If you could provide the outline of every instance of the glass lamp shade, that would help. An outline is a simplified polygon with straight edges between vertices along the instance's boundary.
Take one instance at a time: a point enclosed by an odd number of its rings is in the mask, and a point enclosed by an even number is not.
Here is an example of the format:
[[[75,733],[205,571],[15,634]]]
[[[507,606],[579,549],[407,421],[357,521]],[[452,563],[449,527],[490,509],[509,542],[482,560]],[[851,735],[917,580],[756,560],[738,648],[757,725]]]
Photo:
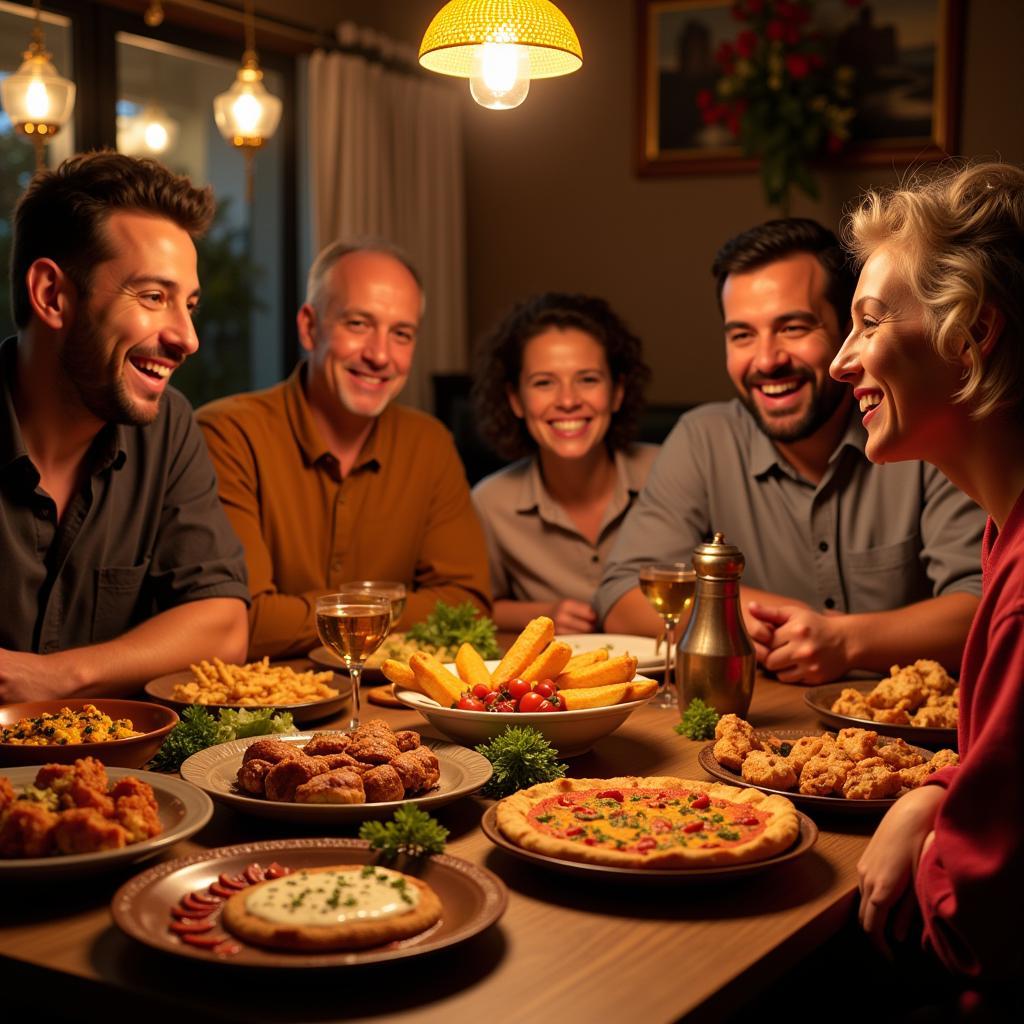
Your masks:
[[[117,120],[117,147],[119,152],[132,156],[141,157],[160,155],[173,148],[176,142],[180,124],[157,105],[146,105],[139,114],[131,116],[119,116]]]
[[[424,34],[419,53],[419,63],[429,70],[458,77],[473,78],[479,74],[479,50],[485,44],[513,44],[525,50],[529,61],[529,79],[561,76],[578,70],[582,65],[582,50],[574,29],[563,13],[550,0],[449,0],[434,17]]]
[[[246,60],[241,67],[231,88],[214,98],[214,115],[217,126],[223,137],[235,146],[256,148],[273,135],[277,128],[282,113],[282,101],[268,92],[262,82],[262,73],[254,61]]]
[[[0,101],[16,129],[29,136],[44,137],[55,135],[69,119],[74,107],[76,87],[73,82],[60,76],[45,51],[29,54],[17,71],[0,82]]]

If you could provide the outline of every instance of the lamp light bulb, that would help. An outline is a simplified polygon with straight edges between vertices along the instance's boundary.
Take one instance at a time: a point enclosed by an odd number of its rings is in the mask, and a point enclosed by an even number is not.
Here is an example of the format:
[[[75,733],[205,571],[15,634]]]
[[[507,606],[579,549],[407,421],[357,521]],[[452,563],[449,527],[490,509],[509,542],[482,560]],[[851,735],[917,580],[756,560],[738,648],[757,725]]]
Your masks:
[[[472,74],[470,78],[470,91],[475,101],[484,107],[497,110],[511,109],[521,104],[528,94],[530,85],[530,61],[528,48],[512,43],[499,43],[487,42],[478,46],[474,52]]]
[[[43,121],[50,112],[50,98],[45,84],[41,79],[37,78],[29,84],[26,91],[25,100],[26,109],[33,121]]]
[[[146,148],[152,153],[162,153],[167,149],[169,142],[169,134],[166,127],[160,121],[151,121],[144,126],[143,137]]]
[[[256,135],[262,116],[262,106],[258,99],[250,93],[245,92],[238,96],[232,105],[232,113],[241,135]]]

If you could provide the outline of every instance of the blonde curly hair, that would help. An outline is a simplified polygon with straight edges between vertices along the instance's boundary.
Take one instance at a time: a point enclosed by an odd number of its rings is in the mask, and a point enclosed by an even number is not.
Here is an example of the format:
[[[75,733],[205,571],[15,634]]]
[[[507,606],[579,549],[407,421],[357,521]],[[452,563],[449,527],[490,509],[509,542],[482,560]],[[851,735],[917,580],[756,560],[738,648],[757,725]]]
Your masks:
[[[923,306],[934,345],[939,354],[954,362],[966,347],[971,361],[955,400],[972,405],[972,416],[982,418],[997,409],[1019,404],[1024,382],[1024,169],[1005,163],[980,163],[942,171],[931,180],[915,179],[902,188],[868,191],[846,219],[842,239],[861,265],[879,246],[889,246],[896,264],[917,301]],[[988,308],[994,308],[1003,320],[998,341],[985,359],[978,338]]]

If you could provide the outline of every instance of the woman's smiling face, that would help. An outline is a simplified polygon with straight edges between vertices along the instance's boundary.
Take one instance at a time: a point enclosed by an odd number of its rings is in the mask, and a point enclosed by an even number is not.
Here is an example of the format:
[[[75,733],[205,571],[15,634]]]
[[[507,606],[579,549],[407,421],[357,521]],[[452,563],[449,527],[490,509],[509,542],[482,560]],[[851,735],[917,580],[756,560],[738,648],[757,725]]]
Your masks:
[[[951,362],[940,356],[934,346],[924,307],[914,297],[894,252],[882,245],[867,259],[861,272],[852,305],[852,330],[829,369],[832,377],[852,385],[868,435],[866,453],[874,463],[920,459],[942,465],[955,450],[969,411],[966,406],[954,402],[953,397],[963,382],[965,367],[960,361]]]

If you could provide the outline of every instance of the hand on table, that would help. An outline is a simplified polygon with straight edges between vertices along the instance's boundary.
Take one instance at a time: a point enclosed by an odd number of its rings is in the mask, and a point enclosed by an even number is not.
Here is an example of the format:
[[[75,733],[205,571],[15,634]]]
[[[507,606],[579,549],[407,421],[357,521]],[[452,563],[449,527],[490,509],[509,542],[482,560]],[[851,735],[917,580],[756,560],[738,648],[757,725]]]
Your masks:
[[[751,636],[756,648],[759,642],[767,648],[763,657],[758,651],[758,659],[764,668],[775,673],[779,681],[817,684],[839,678],[850,669],[842,616],[822,614],[803,606],[789,604],[773,606],[750,602],[747,607],[751,617],[760,624],[771,629],[771,637],[766,641]]]
[[[887,812],[858,863],[860,897],[859,918],[861,925],[878,948],[888,956],[890,951],[885,938],[885,928],[892,912],[892,936],[901,941],[905,939],[917,904],[911,881],[921,855],[933,839],[933,823],[945,792],[940,786],[925,785],[902,796]]]
[[[550,614],[554,622],[556,634],[590,633],[594,631],[597,625],[597,618],[596,614],[591,606],[583,602],[571,599],[564,599],[556,604]]]
[[[11,651],[0,648],[0,703],[49,699],[67,696],[73,692],[74,686],[70,673],[57,655],[44,655]]]

